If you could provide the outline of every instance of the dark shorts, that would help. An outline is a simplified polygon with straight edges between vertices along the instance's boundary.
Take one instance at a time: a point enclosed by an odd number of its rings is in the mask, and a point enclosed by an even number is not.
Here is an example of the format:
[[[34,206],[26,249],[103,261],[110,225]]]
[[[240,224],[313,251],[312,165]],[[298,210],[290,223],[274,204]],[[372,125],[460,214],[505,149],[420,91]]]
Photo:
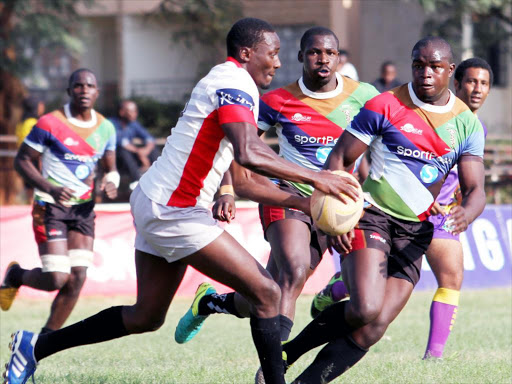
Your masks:
[[[33,218],[33,227],[35,238],[38,245],[50,241],[63,240],[67,239],[68,231],[76,231],[81,233],[86,236],[94,237],[95,223],[94,201],[68,207],[38,201],[34,201],[32,214]]]
[[[315,269],[321,261],[323,255],[327,249],[327,236],[316,228],[313,224],[312,218],[301,211],[295,209],[270,206],[260,204],[259,207],[260,220],[262,225],[265,238],[267,240],[266,232],[271,223],[279,220],[290,219],[298,220],[304,222],[309,226],[311,234],[310,246],[311,258],[310,268]],[[299,192],[292,187],[285,184],[278,186],[287,192],[301,196]]]
[[[459,235],[453,235],[447,228],[445,224],[448,219],[449,221],[450,215],[444,216],[440,214],[436,215],[428,216],[428,221],[432,223],[434,227],[434,231],[433,238],[436,239],[450,239],[454,240],[459,241]]]
[[[398,219],[387,214],[373,206],[365,208],[362,216],[355,230],[355,237],[352,243],[352,250],[354,251],[366,248],[372,248],[381,250],[388,255],[388,276],[407,280],[415,286],[419,280],[421,268],[422,258],[432,239],[433,233],[433,225],[429,221],[415,222]]]

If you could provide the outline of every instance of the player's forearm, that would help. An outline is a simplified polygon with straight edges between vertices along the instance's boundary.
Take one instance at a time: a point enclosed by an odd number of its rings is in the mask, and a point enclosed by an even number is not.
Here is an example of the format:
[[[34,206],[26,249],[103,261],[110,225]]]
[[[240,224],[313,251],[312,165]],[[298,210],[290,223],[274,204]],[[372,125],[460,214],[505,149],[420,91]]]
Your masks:
[[[302,205],[304,204],[305,198],[291,194],[282,190],[265,177],[254,174],[249,181],[239,182],[235,182],[234,187],[236,193],[239,197],[251,200],[262,204],[289,208],[302,209]]]
[[[30,158],[17,156],[15,159],[14,164],[15,169],[26,182],[43,192],[50,193],[54,185],[47,181],[42,175],[32,162]]]
[[[244,151],[240,153],[235,153],[235,160],[241,165],[261,175],[271,177],[302,183],[313,185],[315,178],[316,172],[296,165],[279,157],[264,143],[255,141]]]
[[[468,220],[468,224],[472,223],[483,211],[485,207],[486,202],[486,198],[484,188],[476,187],[469,190],[463,198],[461,206],[464,207],[466,219]]]

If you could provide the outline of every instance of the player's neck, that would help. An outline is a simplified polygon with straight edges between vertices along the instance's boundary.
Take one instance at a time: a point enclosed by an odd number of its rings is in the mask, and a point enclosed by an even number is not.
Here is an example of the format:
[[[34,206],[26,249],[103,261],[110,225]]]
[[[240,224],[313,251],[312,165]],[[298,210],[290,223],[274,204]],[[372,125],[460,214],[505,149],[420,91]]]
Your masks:
[[[311,91],[311,92],[320,93],[324,93],[333,91],[337,88],[337,84],[338,85],[336,76],[333,76],[328,82],[324,83],[316,81],[314,81],[306,76],[303,76],[303,82],[307,89]]]
[[[90,108],[82,109],[71,103],[69,104],[70,112],[71,116],[76,119],[82,121],[87,122],[92,120],[92,108]]]

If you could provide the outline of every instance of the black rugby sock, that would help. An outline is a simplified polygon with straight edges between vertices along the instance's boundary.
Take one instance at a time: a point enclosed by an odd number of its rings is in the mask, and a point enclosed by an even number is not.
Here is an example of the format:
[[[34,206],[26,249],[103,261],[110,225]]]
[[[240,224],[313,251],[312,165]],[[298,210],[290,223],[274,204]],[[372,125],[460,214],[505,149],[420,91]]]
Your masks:
[[[291,332],[293,325],[294,324],[292,320],[287,317],[283,315],[279,315],[280,325],[280,331],[281,341],[287,341]]]
[[[14,267],[16,268],[12,268],[9,272],[9,275],[7,281],[5,282],[9,284],[13,287],[18,288],[23,284],[23,274],[29,270],[24,269],[20,267]]]
[[[284,377],[284,368],[282,358],[282,353],[280,335],[279,316],[267,319],[259,318],[251,315],[250,321],[252,337],[257,350],[266,384],[285,384]]]
[[[198,307],[198,314],[203,316],[217,313],[221,313],[230,314],[235,316],[239,318],[243,318],[236,309],[234,300],[235,292],[224,294],[217,294],[205,295],[200,301]]]
[[[368,350],[361,347],[350,337],[343,337],[328,343],[318,354],[313,362],[300,376],[295,379],[294,383],[306,384],[321,383],[329,383],[353,366],[364,357]]]
[[[55,331],[54,330],[46,327],[42,327],[40,333],[40,335],[45,334],[51,332]]]
[[[301,356],[310,350],[328,342],[344,336],[350,334],[355,328],[349,325],[345,319],[345,307],[348,301],[343,301],[334,304],[328,307],[323,311],[313,320],[293,339],[283,345],[283,349],[286,353],[287,364],[291,365]]]
[[[78,346],[102,342],[122,337],[129,334],[125,327],[122,317],[122,306],[115,306],[102,311],[93,316],[74,324],[56,331],[40,335],[34,347],[34,356],[38,362],[42,359],[62,350]]]

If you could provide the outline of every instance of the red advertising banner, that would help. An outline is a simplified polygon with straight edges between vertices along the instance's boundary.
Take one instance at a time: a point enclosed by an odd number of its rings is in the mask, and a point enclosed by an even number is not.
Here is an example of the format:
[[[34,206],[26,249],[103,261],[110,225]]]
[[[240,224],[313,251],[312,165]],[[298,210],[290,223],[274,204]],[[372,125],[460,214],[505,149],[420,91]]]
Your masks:
[[[127,204],[118,205],[96,206],[96,236],[94,246],[94,264],[88,271],[88,276],[81,295],[136,295],[136,276],[133,246],[135,235],[131,214]],[[32,229],[31,206],[11,206],[0,208],[0,273],[2,277],[9,262],[16,260],[25,268],[33,268],[41,266]],[[270,247],[264,239],[256,206],[252,204],[248,208],[238,207],[236,220],[231,224],[224,227],[234,237],[263,265],[267,263]],[[327,254],[305,287],[304,293],[317,293],[334,272],[335,265],[331,256]],[[212,280],[193,269],[189,268],[178,290],[178,295],[193,295],[200,282]],[[18,293],[22,296],[37,297],[46,297],[56,294],[39,291],[23,286]],[[228,292],[229,288],[215,282],[214,283],[219,292]]]

